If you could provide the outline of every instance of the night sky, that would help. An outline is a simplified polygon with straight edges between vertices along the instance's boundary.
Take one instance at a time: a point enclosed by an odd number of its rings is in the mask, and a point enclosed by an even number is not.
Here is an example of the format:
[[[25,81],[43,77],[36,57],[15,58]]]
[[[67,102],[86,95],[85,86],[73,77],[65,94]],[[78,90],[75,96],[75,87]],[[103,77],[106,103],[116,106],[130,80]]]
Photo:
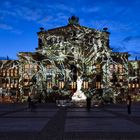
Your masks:
[[[110,35],[110,44],[111,48],[115,51],[125,52],[129,52],[133,56],[133,60],[137,55],[140,60],[140,0],[22,0],[0,0],[0,56],[4,57],[8,56],[13,59],[17,59],[17,52],[26,52],[30,51],[33,52],[38,45],[37,40],[37,33],[40,27],[44,27],[45,29],[49,29],[61,26],[67,25],[68,18],[73,15],[80,17],[80,24],[84,26],[101,30],[105,27],[109,28]]]

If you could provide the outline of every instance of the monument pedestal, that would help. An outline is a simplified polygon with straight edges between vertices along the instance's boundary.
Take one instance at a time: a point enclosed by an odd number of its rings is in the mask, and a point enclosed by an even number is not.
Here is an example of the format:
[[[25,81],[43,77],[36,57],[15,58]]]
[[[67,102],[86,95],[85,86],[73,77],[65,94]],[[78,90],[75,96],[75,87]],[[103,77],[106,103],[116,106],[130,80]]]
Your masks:
[[[78,102],[72,101],[72,106],[75,107],[86,107],[86,101],[76,101]]]
[[[77,90],[72,97],[72,100],[73,106],[80,107],[85,107],[86,105],[86,98],[87,98],[83,92],[78,90]]]

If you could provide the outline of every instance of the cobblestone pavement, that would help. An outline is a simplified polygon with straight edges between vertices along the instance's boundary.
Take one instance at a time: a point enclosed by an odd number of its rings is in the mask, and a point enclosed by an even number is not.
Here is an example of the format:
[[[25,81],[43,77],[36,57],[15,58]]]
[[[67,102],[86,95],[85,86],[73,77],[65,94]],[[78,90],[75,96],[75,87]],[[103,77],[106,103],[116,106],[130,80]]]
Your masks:
[[[130,115],[127,114],[127,109],[125,105],[108,105],[100,107],[92,107],[89,113],[85,108],[63,107],[58,107],[54,104],[37,104],[35,109],[31,110],[27,108],[27,104],[0,104],[0,140],[140,140],[140,104],[132,105],[132,114]]]

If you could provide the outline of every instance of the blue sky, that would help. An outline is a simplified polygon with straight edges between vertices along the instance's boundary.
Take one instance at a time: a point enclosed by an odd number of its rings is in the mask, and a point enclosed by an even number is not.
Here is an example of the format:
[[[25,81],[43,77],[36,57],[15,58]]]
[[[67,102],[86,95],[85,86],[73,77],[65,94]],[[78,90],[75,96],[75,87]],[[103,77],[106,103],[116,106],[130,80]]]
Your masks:
[[[17,59],[17,53],[22,51],[24,52],[29,51],[33,52],[38,45],[37,40],[37,33],[40,27],[44,27],[46,29],[50,29],[56,27],[67,25],[67,21],[70,16],[75,15],[80,18],[80,24],[88,27],[95,28],[100,30],[105,27],[109,27],[108,28],[111,34],[110,35],[110,46],[116,51],[124,52],[128,52],[134,56],[132,57],[138,56],[140,59],[140,15],[139,17],[140,11],[140,0],[22,0],[24,1],[18,0],[1,0],[0,3],[0,56],[8,56],[13,59]]]

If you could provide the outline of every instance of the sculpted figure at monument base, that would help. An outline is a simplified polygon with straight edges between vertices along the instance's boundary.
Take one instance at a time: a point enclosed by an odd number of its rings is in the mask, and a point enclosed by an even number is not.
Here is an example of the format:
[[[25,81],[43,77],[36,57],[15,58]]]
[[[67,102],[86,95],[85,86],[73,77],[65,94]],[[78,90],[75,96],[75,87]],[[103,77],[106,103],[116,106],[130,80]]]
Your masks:
[[[82,80],[80,76],[77,78],[77,89],[76,92],[73,94],[73,96],[72,96],[72,100],[74,104],[77,104],[78,106],[83,106],[83,104],[85,104],[86,103],[86,99],[87,98],[86,95],[81,91],[81,88],[82,88],[82,83],[84,82]],[[84,106],[85,106],[85,105]]]

